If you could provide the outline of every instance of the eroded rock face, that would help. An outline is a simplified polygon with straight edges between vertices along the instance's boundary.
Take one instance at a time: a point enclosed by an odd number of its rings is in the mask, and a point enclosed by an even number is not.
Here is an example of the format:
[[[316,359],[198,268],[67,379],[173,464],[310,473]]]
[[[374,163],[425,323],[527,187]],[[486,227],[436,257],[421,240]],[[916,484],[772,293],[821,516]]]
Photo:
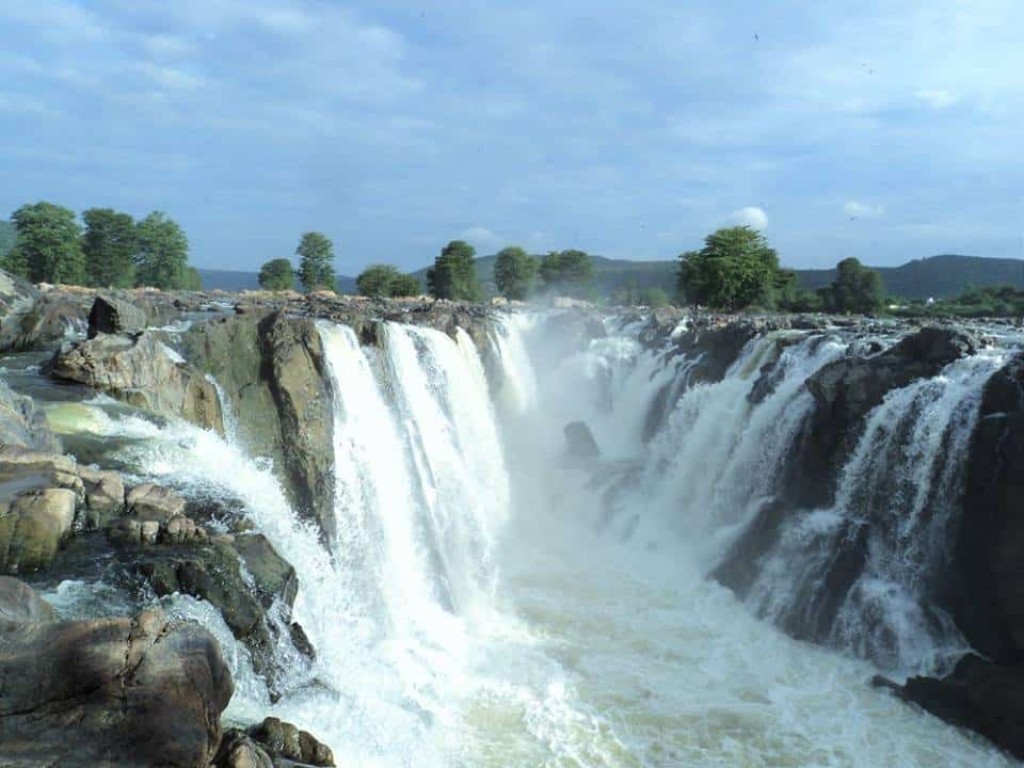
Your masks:
[[[177,415],[202,427],[223,432],[223,420],[215,387],[200,372],[178,360],[154,334],[145,332],[136,336],[98,334],[90,340],[65,347],[58,351],[50,365],[49,372],[54,377],[87,385],[136,406],[162,413]]]
[[[238,423],[239,439],[253,455],[270,456],[298,512],[317,522],[327,540],[333,539],[334,521],[333,420],[330,395],[324,375],[324,359],[319,335],[312,320],[289,317],[280,312],[227,317],[195,327],[185,337],[186,354],[201,368],[212,372],[221,386]]]
[[[953,573],[954,614],[958,627],[977,650],[997,662],[1015,664],[1024,663],[1024,501],[1024,355],[1019,355],[991,378],[984,391],[978,420],[969,450],[963,498],[963,512],[957,529]]]
[[[55,620],[51,611],[29,588],[13,579],[0,577],[0,734],[0,763],[24,766],[104,766],[125,765],[206,768],[215,756],[221,740],[220,715],[233,693],[232,679],[213,636],[195,624],[171,621],[160,612],[145,612],[135,617],[71,622]]]
[[[45,415],[30,398],[15,393],[4,381],[0,380],[0,444],[7,447],[16,446],[35,451],[50,453],[61,453],[61,441],[54,436],[47,423]]]
[[[75,517],[76,497],[71,490],[60,488],[48,488],[23,491],[4,509],[0,509],[0,572],[13,574],[34,572],[48,567],[53,561],[69,534]]]

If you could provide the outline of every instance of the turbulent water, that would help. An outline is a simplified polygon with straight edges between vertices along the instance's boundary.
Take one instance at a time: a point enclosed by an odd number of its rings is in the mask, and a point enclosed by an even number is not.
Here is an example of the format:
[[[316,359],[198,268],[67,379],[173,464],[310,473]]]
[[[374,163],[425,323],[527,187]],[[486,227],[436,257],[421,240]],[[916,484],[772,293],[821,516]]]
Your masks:
[[[320,324],[333,397],[337,535],[327,548],[292,510],[268,462],[215,435],[184,424],[155,424],[103,400],[51,406],[53,423],[110,440],[110,459],[142,477],[154,477],[185,491],[234,499],[297,570],[301,584],[294,613],[319,651],[316,663],[303,662],[289,645],[279,649],[285,696],[275,703],[215,611],[189,598],[164,599],[167,608],[211,625],[225,648],[239,687],[225,717],[248,723],[271,712],[310,730],[333,747],[340,766],[996,766],[1006,760],[990,747],[867,686],[876,667],[897,675],[931,668],[964,645],[949,621],[928,603],[927,579],[946,554],[959,474],[983,382],[1004,360],[994,351],[952,364],[939,376],[891,393],[873,414],[844,473],[835,507],[795,515],[745,603],[705,577],[771,494],[779,465],[812,404],[802,381],[847,349],[842,337],[805,334],[778,345],[774,336],[751,341],[719,383],[690,385],[688,373],[698,361],[644,349],[629,325],[609,325],[610,334],[568,358],[545,354],[545,331],[538,319],[513,315],[494,328],[488,349],[477,349],[468,336],[387,323],[378,348],[362,348],[348,327]],[[807,597],[820,573],[820,556],[841,532],[869,517],[893,521],[872,527],[868,566],[841,609],[828,649],[796,642],[773,627],[773,620]],[[603,453],[598,469],[565,459],[562,426],[573,419],[587,421]],[[644,440],[644,424],[656,395],[667,384],[679,399],[652,440]],[[763,364],[776,356],[780,379],[773,391],[754,406],[747,397]],[[68,581],[53,596],[65,611],[79,610],[93,590]]]

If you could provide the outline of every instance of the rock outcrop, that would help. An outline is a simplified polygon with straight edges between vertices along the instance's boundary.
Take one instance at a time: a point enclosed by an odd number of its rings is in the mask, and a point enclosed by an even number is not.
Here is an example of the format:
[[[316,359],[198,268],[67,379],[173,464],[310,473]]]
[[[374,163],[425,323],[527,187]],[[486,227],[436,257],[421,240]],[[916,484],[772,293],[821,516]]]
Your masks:
[[[223,419],[215,386],[200,372],[183,361],[152,333],[144,332],[134,336],[100,334],[86,341],[62,347],[51,362],[48,373],[57,378],[86,385],[136,406],[160,413],[177,415],[202,427],[223,431]]]
[[[333,540],[334,525],[333,416],[321,342],[314,321],[277,312],[263,315],[242,315],[205,323],[190,330],[184,341],[186,353],[199,367],[212,372],[223,389],[237,421],[238,437],[253,455],[271,456],[297,509],[318,524],[327,541]]]
[[[335,766],[332,750],[308,732],[277,718],[268,717],[261,723],[245,731],[235,730],[228,732],[225,736],[222,749],[216,763],[217,768],[273,768],[277,766],[303,766],[330,767]]]
[[[70,622],[57,620],[48,606],[25,585],[13,579],[0,577],[0,732],[0,763],[7,765],[85,767],[125,765],[206,768],[217,754],[221,738],[220,715],[233,693],[232,679],[213,636],[195,624],[172,621],[159,612],[145,612],[133,617]]]
[[[141,332],[147,328],[149,324],[145,311],[135,303],[105,295],[100,295],[93,302],[88,318],[88,338],[94,338],[99,334],[124,334]]]

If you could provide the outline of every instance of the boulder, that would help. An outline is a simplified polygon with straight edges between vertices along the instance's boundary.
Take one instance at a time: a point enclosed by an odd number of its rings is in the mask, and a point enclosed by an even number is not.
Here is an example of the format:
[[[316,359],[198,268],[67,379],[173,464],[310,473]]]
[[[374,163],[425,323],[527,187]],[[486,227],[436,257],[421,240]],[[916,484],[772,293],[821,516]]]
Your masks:
[[[0,505],[0,572],[10,574],[29,573],[47,568],[53,561],[70,532],[75,517],[76,497],[71,490],[59,488],[50,488],[24,491],[9,504]]]
[[[51,431],[43,411],[37,407],[31,398],[16,394],[4,381],[0,380],[0,445],[4,446],[2,454],[6,454],[11,447],[21,447],[35,452],[60,453],[62,449],[60,441]]]
[[[140,521],[156,521],[160,523],[166,523],[173,518],[185,514],[186,500],[172,490],[152,483],[144,483],[130,489],[125,496],[125,506],[128,514]]]
[[[42,487],[56,486],[70,489],[78,498],[84,498],[84,485],[74,460],[62,454],[37,452],[20,447],[7,445],[0,448],[0,484]]]
[[[215,429],[223,433],[223,420],[215,386],[199,371],[183,362],[152,333],[144,332],[134,337],[100,334],[84,342],[63,346],[55,355],[47,370],[53,377],[86,385],[136,406],[160,413],[179,416],[204,428]]]
[[[59,765],[66,768],[106,765],[163,766],[197,768],[209,765],[218,750],[221,736],[220,715],[233,693],[232,680],[214,637],[196,624],[171,621],[160,612],[145,612],[132,619],[120,618],[80,621],[56,621],[29,589],[8,579],[0,579],[0,748],[0,764],[30,766]]]
[[[83,290],[49,291],[42,292],[21,278],[15,278],[0,270],[0,352],[21,351],[44,348],[85,327],[85,321],[91,299],[91,292]]]
[[[119,516],[125,510],[125,488],[123,478],[118,472],[101,470],[79,465],[77,470],[84,486],[86,509],[82,526],[89,530],[102,529],[114,518]]]
[[[148,324],[145,311],[134,304],[108,295],[98,295],[93,303],[88,318],[88,338],[95,338],[99,333],[108,334],[122,334],[139,332],[144,331]]]
[[[267,754],[273,758],[280,758],[311,766],[335,766],[333,754],[329,748],[306,731],[300,729],[294,725],[269,716],[260,724],[248,730],[248,735],[262,747]]]
[[[1018,759],[1024,759],[1024,667],[1000,665],[969,653],[959,661],[952,673],[944,678],[911,677],[902,688],[896,685],[896,692],[903,699],[918,705],[945,721],[959,727],[968,728],[986,737]]]

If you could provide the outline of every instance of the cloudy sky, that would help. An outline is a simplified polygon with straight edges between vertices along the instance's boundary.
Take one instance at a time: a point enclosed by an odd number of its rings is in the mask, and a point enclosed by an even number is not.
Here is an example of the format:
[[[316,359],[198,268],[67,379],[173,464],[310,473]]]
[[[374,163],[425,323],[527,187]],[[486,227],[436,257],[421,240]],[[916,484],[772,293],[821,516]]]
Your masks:
[[[849,255],[880,266],[943,252],[1019,258],[1024,255],[1024,7],[1022,0],[637,0],[628,4],[583,0],[330,2],[326,0],[0,0],[0,218],[24,203],[47,199],[75,209],[106,205],[138,215],[162,209],[184,225],[198,266],[253,270],[270,258],[291,255],[302,231],[321,230],[335,241],[340,273],[354,274],[370,262],[389,261],[408,268],[423,266],[450,238],[467,238],[484,254],[512,242],[537,252],[574,247],[613,257],[670,259],[719,226],[739,221],[762,228],[787,266],[829,266]]]

